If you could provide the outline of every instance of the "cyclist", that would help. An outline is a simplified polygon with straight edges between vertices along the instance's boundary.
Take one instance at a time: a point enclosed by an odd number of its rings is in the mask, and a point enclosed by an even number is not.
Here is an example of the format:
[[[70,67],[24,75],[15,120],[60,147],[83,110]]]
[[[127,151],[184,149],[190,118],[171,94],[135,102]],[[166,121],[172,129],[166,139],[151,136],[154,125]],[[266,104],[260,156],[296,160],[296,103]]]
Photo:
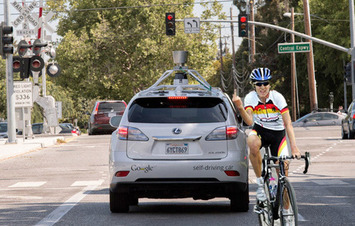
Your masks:
[[[247,141],[250,151],[250,160],[257,178],[256,181],[258,185],[256,196],[259,201],[266,201],[266,196],[263,184],[263,179],[261,175],[262,158],[260,152],[261,146],[269,144],[270,146],[271,154],[274,156],[288,155],[285,132],[287,132],[293,157],[301,158],[301,154],[296,144],[292,123],[286,101],[282,94],[274,90],[270,90],[270,80],[272,77],[269,68],[256,68],[251,72],[250,77],[251,82],[255,90],[247,94],[244,100],[244,107],[241,98],[234,93],[232,100],[236,107],[239,111],[244,121],[249,125],[253,125],[252,130],[249,134]],[[286,175],[288,175],[288,164],[285,164]]]

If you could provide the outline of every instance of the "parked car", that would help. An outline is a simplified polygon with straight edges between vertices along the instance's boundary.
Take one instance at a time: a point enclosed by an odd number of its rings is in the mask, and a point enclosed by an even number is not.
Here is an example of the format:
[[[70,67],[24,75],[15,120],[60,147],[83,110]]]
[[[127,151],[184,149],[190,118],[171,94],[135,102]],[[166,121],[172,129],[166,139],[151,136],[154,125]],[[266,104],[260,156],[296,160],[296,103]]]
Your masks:
[[[32,133],[35,134],[42,134],[43,132],[43,123],[32,123]]]
[[[236,112],[230,98],[218,88],[212,88],[196,71],[185,69],[192,78],[199,79],[202,85],[189,85],[186,79],[175,79],[174,85],[158,85],[164,76],[175,73],[175,77],[181,78],[183,73],[176,68],[173,70],[165,72],[155,85],[135,95],[129,103],[123,116],[115,116],[111,118],[112,126],[120,126],[111,136],[109,153],[110,183],[110,211],[115,212],[128,212],[130,205],[135,205],[139,202],[139,198],[184,198],[189,197],[206,200],[218,197],[228,197],[230,201],[232,211],[248,211],[249,205],[248,163],[248,150],[246,142],[246,135],[241,124],[236,120]]]
[[[347,111],[347,113],[345,117],[342,121],[341,128],[342,126],[342,134],[341,132],[342,139],[354,139],[355,137],[355,99],[350,105]]]
[[[344,115],[335,113],[333,112],[312,112],[300,118],[294,122],[292,123],[293,127],[300,127],[319,126],[324,126],[341,125],[341,122],[344,117]]]
[[[108,100],[106,101],[97,101],[94,106],[92,113],[91,113],[88,125],[88,134],[90,135],[106,133],[110,134],[111,133],[116,129],[109,124],[110,117],[118,115],[122,115],[126,108],[127,104],[122,100]]]
[[[8,138],[8,128],[7,124],[8,126],[7,122],[0,122],[0,138]],[[20,131],[17,129],[16,130],[16,135],[21,135]]]
[[[80,131],[79,127],[73,127],[75,126],[71,123],[60,123],[59,126],[62,130],[58,133],[61,134],[69,133],[73,135],[79,135],[77,136],[81,135],[81,131]]]
[[[0,122],[0,138],[8,138],[7,127],[7,122]]]

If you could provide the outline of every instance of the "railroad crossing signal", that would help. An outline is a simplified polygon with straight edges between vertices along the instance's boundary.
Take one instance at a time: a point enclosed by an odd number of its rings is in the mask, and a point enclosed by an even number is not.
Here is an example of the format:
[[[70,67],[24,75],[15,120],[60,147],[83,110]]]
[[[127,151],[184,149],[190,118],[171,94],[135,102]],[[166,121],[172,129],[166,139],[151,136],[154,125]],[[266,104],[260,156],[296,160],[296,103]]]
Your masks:
[[[13,31],[13,27],[11,26],[7,26],[2,22],[0,26],[0,54],[1,54],[3,59],[4,59],[6,58],[6,54],[13,54],[13,45],[12,47],[13,41],[13,37],[12,35]]]
[[[176,29],[175,26],[175,13],[166,13],[165,21],[166,27],[166,35],[170,36],[174,36],[175,34]]]
[[[246,14],[239,14],[238,17],[238,23],[239,37],[248,37],[248,15]]]

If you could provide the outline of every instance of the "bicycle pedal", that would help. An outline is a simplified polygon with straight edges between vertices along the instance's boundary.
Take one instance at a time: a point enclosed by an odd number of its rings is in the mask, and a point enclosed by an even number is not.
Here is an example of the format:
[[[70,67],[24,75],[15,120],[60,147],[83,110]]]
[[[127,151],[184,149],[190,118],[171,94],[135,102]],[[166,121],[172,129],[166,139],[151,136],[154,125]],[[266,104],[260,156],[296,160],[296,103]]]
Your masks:
[[[263,210],[263,209],[256,205],[255,204],[253,211],[253,212],[258,214],[262,214]]]

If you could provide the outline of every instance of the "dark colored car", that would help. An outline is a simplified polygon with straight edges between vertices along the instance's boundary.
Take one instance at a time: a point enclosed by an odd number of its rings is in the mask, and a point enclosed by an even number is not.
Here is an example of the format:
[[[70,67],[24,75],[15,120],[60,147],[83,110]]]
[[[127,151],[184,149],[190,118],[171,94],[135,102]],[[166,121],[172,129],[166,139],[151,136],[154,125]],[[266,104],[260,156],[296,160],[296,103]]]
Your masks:
[[[355,99],[350,105],[347,111],[347,115],[345,117],[342,121],[342,139],[354,139],[355,137]]]
[[[341,122],[344,117],[344,115],[335,113],[333,112],[312,112],[300,118],[294,122],[292,123],[293,127],[300,127],[319,126],[326,126],[341,125]]]
[[[0,138],[8,138],[7,127],[7,122],[0,122]]]
[[[88,125],[88,134],[90,135],[101,134],[105,133],[108,134],[112,133],[116,128],[112,127],[109,123],[110,118],[114,116],[121,115],[123,115],[127,105],[124,100],[109,100],[105,101],[97,101],[90,116],[90,117]]]
[[[75,126],[71,123],[60,123],[59,126],[62,130],[59,133],[59,134],[70,133],[73,135],[81,135],[81,132],[79,128],[77,127],[73,127]]]
[[[43,132],[43,123],[33,123],[32,126],[32,130],[33,134],[42,134]]]

